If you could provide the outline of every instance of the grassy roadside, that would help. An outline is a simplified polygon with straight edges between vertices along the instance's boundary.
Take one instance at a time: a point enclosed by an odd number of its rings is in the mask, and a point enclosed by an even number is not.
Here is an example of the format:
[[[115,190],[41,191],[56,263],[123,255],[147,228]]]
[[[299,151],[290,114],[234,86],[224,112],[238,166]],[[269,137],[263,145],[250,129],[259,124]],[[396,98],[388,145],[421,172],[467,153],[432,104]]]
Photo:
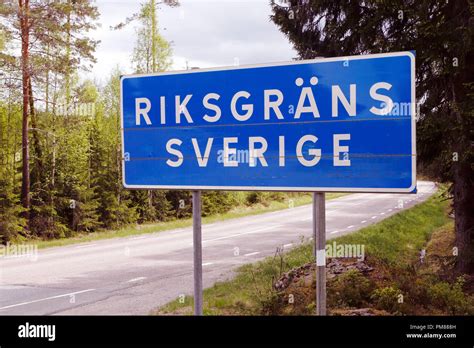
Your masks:
[[[329,303],[329,305],[339,306],[341,298],[348,294],[356,298],[346,302],[355,307],[367,306],[371,292],[376,293],[372,299],[390,302],[402,290],[408,297],[405,302],[421,301],[422,296],[429,296],[418,288],[419,293],[412,294],[412,289],[403,288],[404,282],[416,283],[420,278],[417,270],[413,271],[413,265],[417,262],[420,251],[428,242],[432,234],[437,236],[434,240],[444,240],[447,232],[452,233],[452,221],[448,216],[449,202],[442,199],[438,193],[425,202],[388,218],[374,225],[364,228],[353,234],[331,240],[339,244],[364,244],[367,259],[373,262],[372,266],[380,268],[381,273],[374,272],[376,280],[368,280],[359,274],[349,274],[348,282],[328,286],[328,297],[331,293],[336,294],[337,304]],[[294,290],[295,305],[288,306],[288,294],[277,293],[272,285],[283,273],[309,263],[313,262],[312,247],[308,242],[304,242],[284,255],[276,253],[274,257],[269,257],[258,263],[245,265],[238,269],[235,277],[231,280],[217,283],[204,291],[204,313],[208,315],[250,315],[273,314],[310,314],[314,312],[314,281],[307,286]],[[178,299],[152,312],[152,314],[192,314],[193,298],[187,297],[183,299]],[[451,296],[454,288],[450,285],[443,285],[439,291],[441,299],[444,295]],[[419,313],[406,304],[405,308],[394,308],[403,313]],[[428,245],[428,252],[435,247],[438,243],[431,241]],[[406,278],[401,279],[391,279],[392,272]],[[440,283],[426,284],[429,289],[434,286],[435,291]],[[402,284],[401,290],[396,285],[397,280]],[[430,280],[434,273],[430,271]],[[421,284],[421,289],[425,284]]]
[[[27,243],[35,243],[40,249],[45,248],[63,246],[79,243],[90,242],[99,240],[132,236],[188,227],[192,225],[192,218],[187,219],[173,220],[171,221],[131,226],[116,230],[103,230],[96,232],[79,234],[73,237],[53,240],[31,240]],[[282,202],[272,201],[267,204],[242,205],[236,207],[224,214],[219,214],[203,218],[203,223],[209,223],[248,216],[261,214],[285,209],[289,208],[290,204],[295,207],[310,204],[312,198],[311,194],[305,194],[299,196],[291,197],[291,203],[288,199]],[[329,193],[325,196],[329,199],[337,198],[348,194],[342,193]]]

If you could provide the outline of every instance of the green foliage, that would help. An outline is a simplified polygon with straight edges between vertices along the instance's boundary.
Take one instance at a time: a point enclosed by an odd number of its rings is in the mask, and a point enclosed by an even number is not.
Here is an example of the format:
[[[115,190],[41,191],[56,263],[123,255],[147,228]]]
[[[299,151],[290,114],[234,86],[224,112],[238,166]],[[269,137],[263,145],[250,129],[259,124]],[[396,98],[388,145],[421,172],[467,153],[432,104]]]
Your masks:
[[[171,59],[172,51],[170,44],[159,34],[158,27],[156,4],[154,0],[150,0],[142,5],[141,10],[138,16],[141,25],[136,31],[137,39],[132,58],[134,69],[137,73],[144,73],[164,71],[170,68],[172,63]]]
[[[250,192],[247,197],[247,203],[250,205],[260,203],[260,204],[264,204],[266,201],[265,196],[263,192],[256,191],[254,192]]]
[[[428,293],[432,300],[432,302],[436,307],[445,309],[452,315],[470,315],[474,314],[474,299],[472,296],[466,295],[463,289],[465,282],[465,278],[460,276],[453,285],[446,282],[442,282],[434,284],[428,289]]]
[[[221,191],[211,191],[205,192],[202,196],[202,212],[203,216],[208,216],[218,214],[222,214],[230,210],[237,202],[234,193]]]
[[[276,201],[281,202],[287,199],[288,195],[284,194],[286,193],[273,191],[268,193],[268,199],[272,201]]]
[[[148,222],[156,220],[156,216],[155,207],[153,203],[153,191],[137,190],[131,193],[131,197],[139,217],[138,222],[141,223]]]
[[[247,204],[251,205],[256,204],[262,204],[266,206],[270,204],[273,201],[281,202],[288,198],[288,195],[282,192],[273,192],[252,191],[254,192],[249,192],[247,196]]]
[[[171,202],[169,202],[166,196],[166,192],[161,190],[159,191],[152,191],[152,204],[154,209],[155,215],[155,220],[162,221],[167,221],[170,219],[171,215]]]
[[[192,211],[192,203],[191,196],[190,192],[186,191],[169,191],[166,193],[166,197],[169,202],[171,206],[171,213],[174,218],[186,218],[191,217]]]
[[[397,312],[400,306],[399,299],[400,294],[400,290],[392,286],[387,287],[379,288],[373,291],[371,298],[378,309],[385,310],[392,313]]]
[[[269,203],[269,193],[265,192],[257,191],[253,191],[255,192],[249,192],[247,198],[247,203],[250,205],[257,204],[268,205]]]
[[[42,200],[40,192],[36,191],[32,191],[32,201],[33,203],[30,216],[30,232],[33,236],[45,239],[62,238],[70,235],[68,228],[63,222],[56,211],[56,207],[50,199]]]
[[[358,270],[351,270],[344,273],[334,279],[331,283],[330,288],[332,290],[328,292],[328,302],[332,307],[336,307],[340,306],[345,307],[356,307],[360,308],[365,306],[370,299],[370,294],[374,288],[374,284]]]
[[[99,202],[95,198],[94,190],[88,187],[86,187],[81,190],[80,199],[82,200],[77,204],[74,210],[77,220],[77,225],[76,230],[81,231],[90,232],[95,230],[101,226],[99,219],[99,214],[98,210],[99,206]]]
[[[18,175],[19,167],[18,155],[21,148],[21,143],[19,137],[14,137],[13,134],[21,129],[21,120],[15,117],[21,109],[14,106],[9,106],[0,100],[0,244],[4,244],[9,241],[18,239],[19,235],[26,238],[27,234],[24,230],[26,223],[25,219],[20,216],[24,211],[20,204]]]
[[[19,202],[19,196],[13,192],[11,184],[6,180],[0,178],[0,244],[4,244],[10,241],[21,233],[25,227],[26,221],[19,216],[23,210]]]

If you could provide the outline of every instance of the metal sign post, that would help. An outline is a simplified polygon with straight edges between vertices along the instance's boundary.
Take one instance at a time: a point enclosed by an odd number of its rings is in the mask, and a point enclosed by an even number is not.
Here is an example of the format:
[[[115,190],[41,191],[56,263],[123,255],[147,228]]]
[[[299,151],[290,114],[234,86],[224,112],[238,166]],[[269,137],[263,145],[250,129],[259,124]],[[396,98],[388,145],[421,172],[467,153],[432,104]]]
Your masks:
[[[203,297],[202,274],[202,252],[201,209],[201,191],[193,191],[192,194],[193,223],[193,245],[194,267],[194,311],[195,315],[203,315]]]
[[[313,228],[314,248],[314,252],[316,260],[316,315],[326,315],[326,258],[325,247],[326,243],[325,208],[325,192],[313,192]]]

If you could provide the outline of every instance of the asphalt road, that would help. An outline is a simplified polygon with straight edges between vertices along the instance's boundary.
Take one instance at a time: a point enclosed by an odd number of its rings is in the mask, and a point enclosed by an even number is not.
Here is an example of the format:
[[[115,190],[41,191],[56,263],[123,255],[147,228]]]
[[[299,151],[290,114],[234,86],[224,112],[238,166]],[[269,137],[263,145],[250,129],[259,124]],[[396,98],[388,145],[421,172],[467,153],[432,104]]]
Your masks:
[[[40,250],[35,257],[17,257],[9,256],[0,258],[0,315],[48,315],[57,314],[66,315],[85,314],[94,315],[103,314],[134,315],[143,314],[180,296],[193,293],[192,232],[191,227],[133,237],[114,239]],[[275,253],[277,247],[291,248],[299,242],[303,236],[308,238],[312,236],[311,206],[303,206],[280,211],[203,225],[203,256],[204,286],[208,287],[217,281],[231,277],[234,269],[243,264],[256,261]],[[418,182],[418,194],[353,194],[329,201],[326,205],[327,239],[356,231],[361,228],[377,222],[423,201],[435,192],[435,185],[430,182]]]

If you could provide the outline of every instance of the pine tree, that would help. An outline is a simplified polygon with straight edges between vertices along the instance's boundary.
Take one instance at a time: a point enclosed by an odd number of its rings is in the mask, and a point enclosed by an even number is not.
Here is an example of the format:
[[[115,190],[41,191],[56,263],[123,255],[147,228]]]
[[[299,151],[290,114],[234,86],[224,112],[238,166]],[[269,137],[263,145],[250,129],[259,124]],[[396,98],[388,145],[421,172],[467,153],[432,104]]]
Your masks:
[[[228,212],[236,203],[235,197],[233,193],[224,191],[207,191],[202,194],[202,212],[203,216],[208,216],[218,214],[222,214]]]
[[[90,135],[90,144],[91,148],[90,155],[90,174],[95,187],[95,195],[98,205],[99,219],[103,226],[107,228],[114,228],[119,227],[137,222],[138,216],[136,207],[132,203],[131,198],[131,193],[122,187],[121,171],[120,123],[119,88],[120,70],[113,71],[109,80],[105,87],[101,91],[101,95],[96,104],[96,111],[91,124]]]
[[[18,194],[16,194],[11,186],[11,180],[0,179],[0,244],[5,244],[13,239],[17,240],[19,235],[23,232],[26,223],[25,219],[21,217],[22,210]]]
[[[22,217],[23,209],[20,202],[19,189],[17,178],[17,174],[19,169],[16,149],[21,149],[21,139],[16,139],[12,135],[21,130],[21,108],[10,105],[6,105],[0,100],[0,244],[4,244],[13,240],[18,240],[18,236],[26,237],[30,236],[23,231],[27,221]]]
[[[166,200],[170,203],[171,207],[170,212],[171,216],[177,219],[190,217],[192,213],[192,206],[191,195],[189,191],[180,191],[174,190],[176,191],[170,191],[166,192]]]

